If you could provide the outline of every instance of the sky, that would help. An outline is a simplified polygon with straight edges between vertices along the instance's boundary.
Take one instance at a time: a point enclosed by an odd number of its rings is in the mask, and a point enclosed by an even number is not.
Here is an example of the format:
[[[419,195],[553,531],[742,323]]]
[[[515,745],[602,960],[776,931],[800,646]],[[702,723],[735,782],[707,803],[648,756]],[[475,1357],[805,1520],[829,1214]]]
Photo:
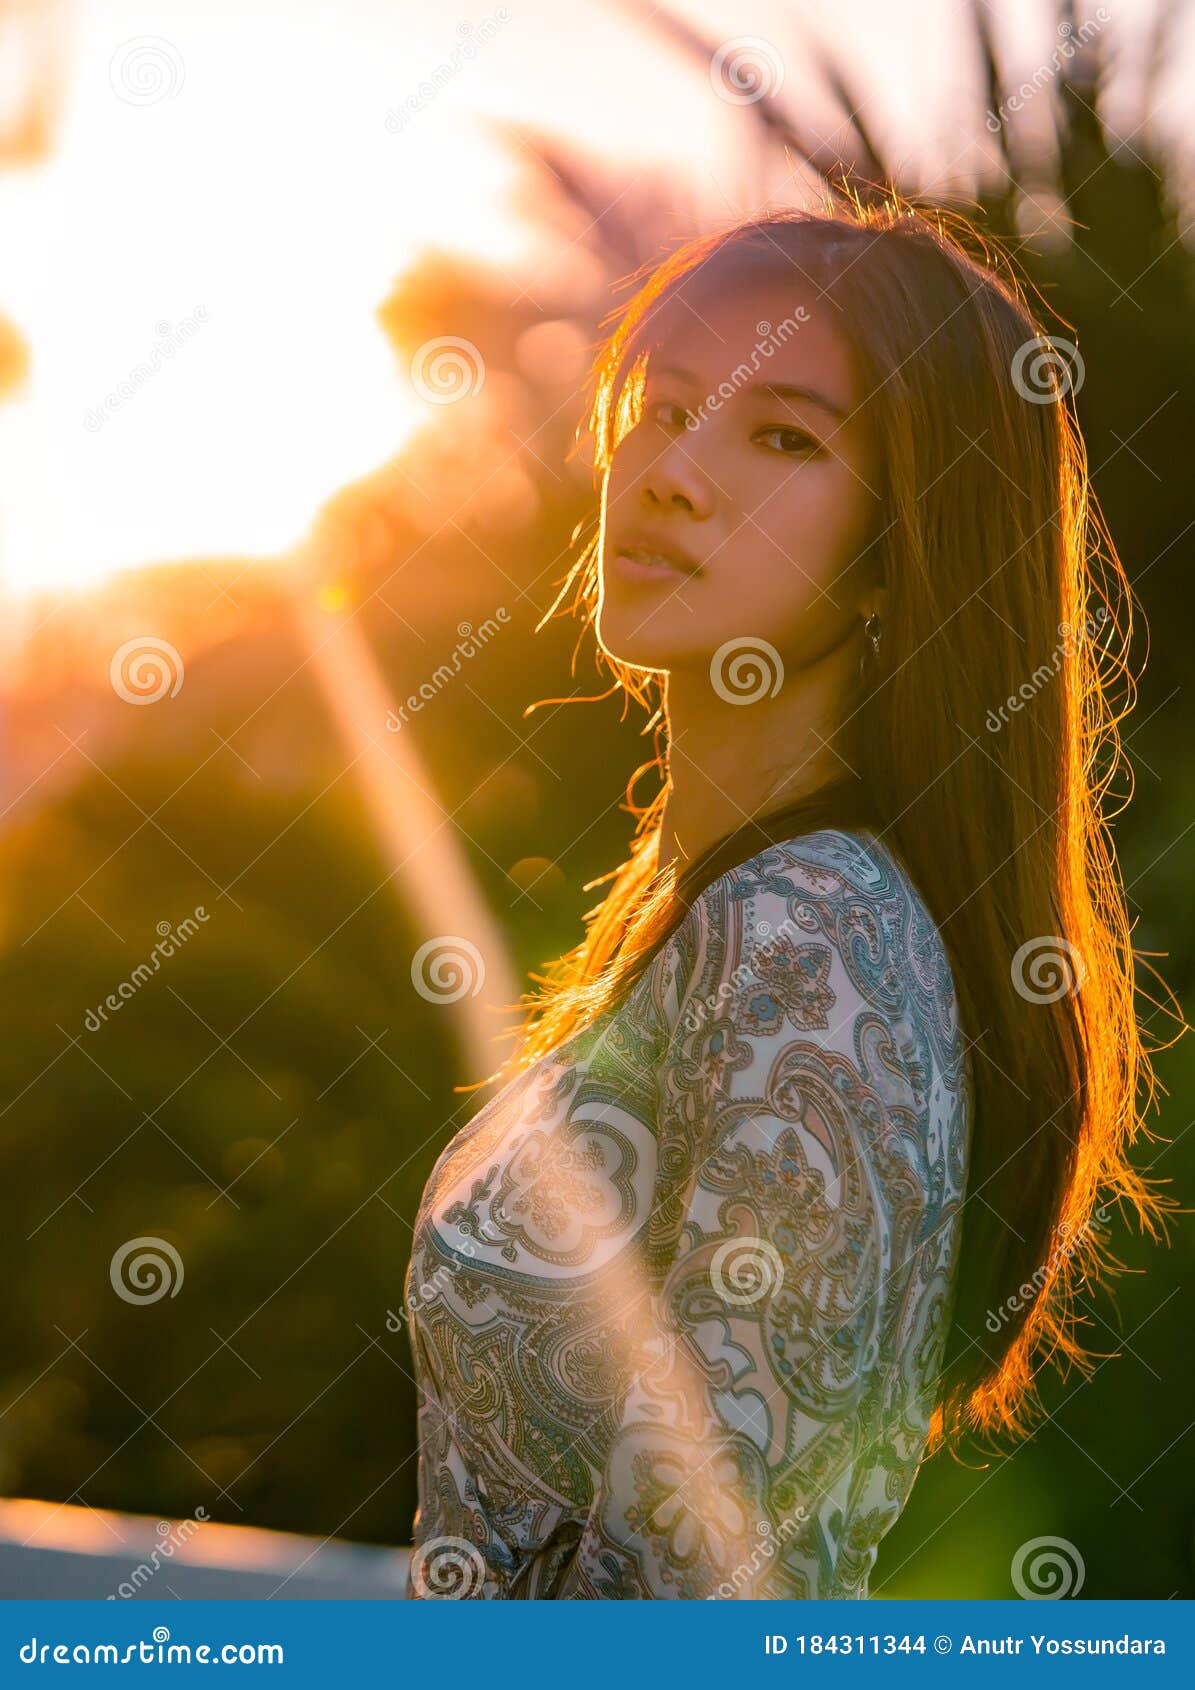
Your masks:
[[[629,7],[593,1],[523,0],[446,8],[378,0],[46,0],[37,15],[54,20],[64,82],[53,153],[37,166],[0,170],[0,309],[31,347],[28,386],[0,410],[0,580],[10,592],[85,583],[151,560],[281,553],[299,540],[328,495],[391,457],[428,412],[399,367],[374,314],[399,274],[430,245],[473,254],[522,276],[537,260],[532,237],[509,209],[517,167],[486,135],[486,115],[528,119],[571,136],[611,164],[665,162],[713,199],[731,205],[737,112],[632,23]],[[832,9],[835,45],[863,67],[870,120],[900,163],[974,159],[985,140],[965,133],[960,114],[976,112],[966,0],[846,0]],[[702,1],[675,8],[719,41],[741,38],[801,97],[801,39],[827,35],[827,7]],[[1010,0],[997,8],[1012,70],[1030,77],[1055,42],[1049,8],[1035,0]],[[1133,110],[1135,61],[1128,47],[1153,9],[1145,0],[1113,0],[1102,9],[1121,48],[1111,109]],[[1195,53],[1190,26],[1178,42],[1157,122],[1175,130]],[[20,0],[0,4],[0,45],[15,13]],[[437,63],[454,67],[439,88],[426,88]]]

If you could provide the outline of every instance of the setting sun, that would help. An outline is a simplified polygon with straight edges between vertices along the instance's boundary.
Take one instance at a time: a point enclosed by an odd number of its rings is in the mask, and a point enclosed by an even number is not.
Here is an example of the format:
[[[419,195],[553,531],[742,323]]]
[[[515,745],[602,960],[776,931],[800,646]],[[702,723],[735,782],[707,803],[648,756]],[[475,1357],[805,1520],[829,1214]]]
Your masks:
[[[510,167],[492,155],[477,155],[435,108],[420,113],[417,133],[396,133],[386,120],[404,91],[391,58],[363,56],[337,13],[286,13],[286,75],[278,75],[277,19],[167,5],[154,15],[159,35],[143,37],[135,7],[80,8],[65,45],[63,112],[48,160],[0,179],[0,217],[7,231],[3,309],[28,348],[28,378],[0,413],[0,446],[8,466],[0,507],[0,576],[16,590],[94,583],[116,569],[173,559],[278,553],[300,540],[325,498],[392,456],[429,413],[397,364],[375,313],[398,275],[428,243],[466,234],[471,252],[500,259],[514,248],[493,207]],[[269,81],[268,133],[258,96]]]

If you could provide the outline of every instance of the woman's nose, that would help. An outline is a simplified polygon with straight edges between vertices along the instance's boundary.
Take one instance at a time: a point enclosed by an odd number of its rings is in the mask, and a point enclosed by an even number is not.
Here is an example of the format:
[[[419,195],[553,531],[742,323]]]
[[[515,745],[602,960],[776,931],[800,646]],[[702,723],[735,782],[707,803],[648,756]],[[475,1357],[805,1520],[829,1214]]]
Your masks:
[[[671,450],[664,452],[651,467],[642,484],[641,501],[645,509],[658,510],[667,508],[685,512],[701,520],[708,518],[712,514],[714,493],[711,483],[696,463],[675,444]]]

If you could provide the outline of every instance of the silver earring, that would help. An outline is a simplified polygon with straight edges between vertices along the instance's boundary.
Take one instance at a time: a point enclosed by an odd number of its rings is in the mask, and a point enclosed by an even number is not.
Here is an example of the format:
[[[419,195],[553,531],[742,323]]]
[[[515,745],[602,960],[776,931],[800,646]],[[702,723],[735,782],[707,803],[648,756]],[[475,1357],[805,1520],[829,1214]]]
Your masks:
[[[864,622],[864,633],[870,644],[873,661],[878,658],[881,634],[881,625],[878,613],[873,611]],[[867,653],[865,648],[860,657],[860,679],[864,679]]]

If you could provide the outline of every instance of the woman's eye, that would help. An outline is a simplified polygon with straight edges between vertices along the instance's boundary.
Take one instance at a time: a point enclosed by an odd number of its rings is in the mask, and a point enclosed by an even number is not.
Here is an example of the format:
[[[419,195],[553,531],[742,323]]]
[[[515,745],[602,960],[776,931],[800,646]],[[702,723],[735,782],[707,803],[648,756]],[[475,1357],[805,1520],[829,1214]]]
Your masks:
[[[793,426],[778,425],[758,431],[754,439],[785,455],[796,456],[812,454],[818,450],[818,442],[806,432]]]
[[[662,401],[656,401],[650,407],[654,418],[665,427],[686,427],[688,413],[685,407],[674,402]]]

